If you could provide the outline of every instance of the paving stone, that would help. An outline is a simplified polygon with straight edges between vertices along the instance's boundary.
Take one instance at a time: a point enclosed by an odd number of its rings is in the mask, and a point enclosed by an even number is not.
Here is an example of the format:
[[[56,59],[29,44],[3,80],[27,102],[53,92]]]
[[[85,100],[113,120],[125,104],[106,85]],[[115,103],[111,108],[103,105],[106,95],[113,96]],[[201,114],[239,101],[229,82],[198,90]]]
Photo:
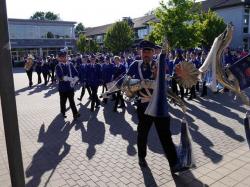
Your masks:
[[[22,148],[26,184],[33,180],[35,176],[39,176],[41,180],[37,186],[44,186],[51,173],[54,172],[47,185],[48,187],[61,186],[126,186],[147,186],[147,184],[158,186],[174,186],[181,181],[188,186],[200,186],[205,185],[220,186],[242,186],[250,184],[249,178],[250,164],[250,152],[245,140],[245,133],[241,122],[245,115],[246,108],[232,102],[230,97],[226,94],[211,94],[205,99],[199,98],[187,103],[188,110],[187,117],[193,142],[193,147],[197,168],[179,175],[178,181],[174,181],[170,172],[168,162],[165,157],[154,126],[153,125],[148,138],[147,160],[150,172],[143,172],[138,165],[136,140],[137,136],[137,118],[135,109],[129,102],[126,110],[113,115],[112,111],[113,103],[110,101],[92,114],[89,110],[88,95],[85,95],[81,103],[76,100],[77,107],[82,115],[78,120],[73,122],[71,111],[67,110],[67,116],[65,120],[59,116],[59,97],[55,85],[41,85],[27,88],[27,75],[20,69],[13,69],[22,73],[14,73],[19,126]],[[3,126],[1,110],[0,111],[0,186],[10,186],[10,181]],[[170,105],[169,111],[172,118],[171,125],[174,143],[178,146],[180,139],[180,127],[182,114],[177,106]],[[75,94],[75,98],[80,95],[79,85]],[[34,79],[38,78],[34,73]]]

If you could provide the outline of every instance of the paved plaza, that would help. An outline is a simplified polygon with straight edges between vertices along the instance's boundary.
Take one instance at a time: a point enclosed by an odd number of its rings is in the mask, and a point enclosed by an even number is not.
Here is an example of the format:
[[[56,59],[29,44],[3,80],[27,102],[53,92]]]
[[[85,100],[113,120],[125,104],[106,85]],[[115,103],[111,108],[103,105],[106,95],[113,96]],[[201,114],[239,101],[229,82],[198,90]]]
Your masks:
[[[250,152],[246,141],[243,122],[246,110],[238,101],[234,101],[232,94],[210,94],[207,98],[198,98],[187,103],[188,113],[187,117],[193,142],[194,152],[197,168],[191,170],[178,175],[172,176],[169,170],[168,163],[164,155],[154,127],[151,130],[148,139],[148,153],[146,158],[149,168],[141,169],[138,164],[136,138],[137,118],[135,109],[130,103],[126,103],[126,110],[118,109],[118,114],[112,111],[114,103],[110,101],[94,112],[90,112],[90,104],[87,93],[81,102],[75,100],[81,116],[77,121],[73,121],[72,113],[68,109],[66,121],[59,114],[59,96],[56,85],[37,85],[29,89],[27,77],[22,69],[14,69],[14,73],[17,107],[25,177],[26,187],[53,187],[62,186],[66,187],[85,186],[151,186],[161,186],[165,187],[178,186],[215,186],[222,187],[227,186],[250,187]],[[11,187],[9,173],[2,118],[2,113],[0,119],[0,187]],[[172,118],[171,127],[175,144],[179,146],[180,136],[180,129],[182,113],[177,106],[171,105],[170,112]],[[34,83],[37,83],[37,74],[33,73]],[[75,93],[75,98],[81,94],[79,89]]]

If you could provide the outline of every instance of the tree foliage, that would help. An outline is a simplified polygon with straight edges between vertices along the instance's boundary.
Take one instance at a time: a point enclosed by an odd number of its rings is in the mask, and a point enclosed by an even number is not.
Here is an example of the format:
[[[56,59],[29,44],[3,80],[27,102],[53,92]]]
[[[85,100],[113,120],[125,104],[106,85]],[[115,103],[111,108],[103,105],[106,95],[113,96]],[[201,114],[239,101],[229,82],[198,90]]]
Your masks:
[[[197,22],[197,30],[199,33],[201,39],[200,43],[201,41],[202,46],[208,48],[212,45],[215,38],[225,30],[226,26],[223,19],[219,17],[216,13],[210,10],[207,12],[202,12],[199,17],[199,22]]]
[[[47,38],[54,38],[54,34],[52,32],[48,32],[47,34]]]
[[[87,44],[86,51],[91,53],[95,53],[99,51],[99,46],[95,40],[89,39],[87,42]]]
[[[78,23],[76,27],[75,28],[75,35],[78,37],[81,33],[82,32],[86,29],[85,28],[83,24],[82,23]]]
[[[53,21],[60,20],[60,18],[58,14],[54,14],[53,12],[47,11],[49,12],[38,11],[34,13],[30,18],[30,19],[35,20],[49,20]]]
[[[80,34],[78,39],[76,43],[78,51],[80,51],[82,53],[86,52],[87,46],[87,40],[85,35],[81,34]]]
[[[117,54],[126,50],[132,46],[134,39],[134,32],[132,28],[129,25],[127,21],[121,21],[113,24],[112,27],[109,28],[106,35],[105,36],[104,41],[104,45],[115,54]]]
[[[209,47],[213,42],[214,38],[224,31],[225,25],[224,21],[220,18],[212,11],[204,12],[200,11],[201,9],[201,3],[196,3],[192,0],[169,0],[166,2],[161,1],[160,6],[155,12],[156,16],[160,21],[156,23],[152,23],[153,29],[147,38],[152,41],[159,44],[166,35],[167,37],[171,48],[181,48],[186,49],[195,47],[200,46]]]
[[[195,26],[192,24],[198,14],[199,5],[192,0],[170,0],[165,3],[163,1],[160,3],[160,7],[156,10],[156,16],[161,22],[154,24],[155,36],[156,41],[161,41],[165,35],[167,36],[169,41],[170,47],[175,48],[185,48],[183,49],[194,47],[198,43],[195,30]]]

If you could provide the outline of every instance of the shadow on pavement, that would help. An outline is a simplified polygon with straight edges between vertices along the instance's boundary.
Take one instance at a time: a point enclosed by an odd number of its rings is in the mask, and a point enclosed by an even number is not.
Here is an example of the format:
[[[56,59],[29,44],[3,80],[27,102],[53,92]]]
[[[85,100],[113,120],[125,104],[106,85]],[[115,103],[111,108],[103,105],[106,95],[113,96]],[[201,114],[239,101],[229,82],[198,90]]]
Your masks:
[[[144,183],[146,187],[157,187],[157,185],[152,173],[150,168],[148,167],[140,167],[141,170],[143,175]]]
[[[202,182],[195,178],[195,177],[190,170],[182,174],[177,175],[173,174],[172,176],[175,184],[176,186],[177,187],[208,187],[208,185]]]
[[[135,146],[137,142],[136,136],[137,137],[136,132],[126,120],[125,117],[125,112],[126,108],[124,108],[123,107],[122,112],[114,112],[112,111],[114,103],[109,103],[107,104],[106,104],[103,110],[104,114],[104,119],[106,124],[110,125],[110,133],[115,136],[117,135],[121,135],[123,139],[127,141],[129,145],[127,147],[127,151],[128,155],[133,156],[137,153],[136,152]]]
[[[88,103],[89,105],[89,100],[85,105],[80,104],[80,107],[79,112],[81,113],[81,117],[77,120],[77,125],[75,126],[75,130],[81,130],[82,138],[82,142],[87,143],[88,145],[88,147],[86,151],[86,155],[90,161],[90,159],[92,159],[96,152],[96,150],[95,146],[104,142],[105,134],[105,127],[103,122],[99,121],[98,120],[96,116],[97,116],[99,109],[97,109],[93,112],[89,112],[91,111],[87,108]],[[82,122],[87,121],[87,125],[82,124],[84,123]]]
[[[26,177],[33,177],[26,185],[28,187],[36,187],[40,185],[42,175],[46,172],[52,170],[50,175],[45,184],[46,187],[55,170],[57,166],[70,151],[70,145],[66,143],[70,131],[74,124],[75,123],[65,122],[62,116],[58,115],[51,123],[45,132],[45,126],[43,123],[39,131],[38,142],[43,142],[43,145],[35,154],[32,159],[32,161],[26,170]]]
[[[15,73],[25,73],[25,71],[24,67],[12,67],[12,72]]]
[[[203,121],[207,124],[211,126],[212,127],[224,132],[226,135],[237,141],[242,142],[244,141],[244,138],[240,135],[236,134],[236,132],[231,128],[226,125],[225,125],[221,123],[214,117],[209,114],[206,113],[202,110],[197,107],[198,106],[192,105],[187,106],[191,109],[193,115],[197,116],[197,118]],[[225,114],[223,113],[224,109],[226,111],[227,109],[221,105],[219,105],[221,109],[222,114]],[[214,104],[215,103],[211,104],[211,109],[216,108],[220,108]],[[230,118],[234,119],[233,117]]]

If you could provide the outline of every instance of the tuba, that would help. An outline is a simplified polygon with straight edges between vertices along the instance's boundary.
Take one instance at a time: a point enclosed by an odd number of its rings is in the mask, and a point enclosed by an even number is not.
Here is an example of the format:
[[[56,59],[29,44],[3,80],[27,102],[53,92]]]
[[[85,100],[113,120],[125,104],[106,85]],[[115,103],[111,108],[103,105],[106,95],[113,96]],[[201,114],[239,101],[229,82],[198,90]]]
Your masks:
[[[27,72],[28,71],[32,68],[33,64],[33,59],[34,59],[32,55],[29,55],[27,58],[27,60],[24,66],[24,68]]]

